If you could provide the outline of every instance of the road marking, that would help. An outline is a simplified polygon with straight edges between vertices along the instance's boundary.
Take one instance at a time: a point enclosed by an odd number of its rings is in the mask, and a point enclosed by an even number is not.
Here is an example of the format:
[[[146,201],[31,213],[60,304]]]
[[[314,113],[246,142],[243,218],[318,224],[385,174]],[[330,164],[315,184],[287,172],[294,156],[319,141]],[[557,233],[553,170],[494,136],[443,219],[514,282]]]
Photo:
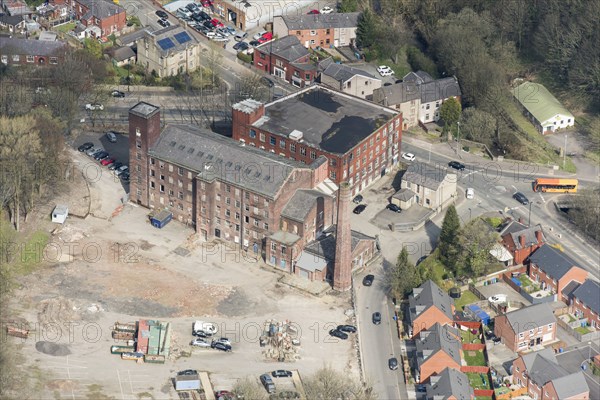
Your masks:
[[[510,186],[514,189],[515,192],[518,192],[518,189],[513,185]]]
[[[542,194],[543,193],[539,193],[540,198],[542,199],[543,203],[546,203],[546,201]]]

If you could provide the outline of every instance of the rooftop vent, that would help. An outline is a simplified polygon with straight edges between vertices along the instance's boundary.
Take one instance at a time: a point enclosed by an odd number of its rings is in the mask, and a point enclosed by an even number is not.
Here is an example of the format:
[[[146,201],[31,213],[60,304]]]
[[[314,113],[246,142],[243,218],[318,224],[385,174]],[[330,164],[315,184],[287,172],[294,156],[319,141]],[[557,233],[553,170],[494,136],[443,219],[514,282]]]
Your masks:
[[[303,138],[303,134],[301,131],[297,130],[293,130],[289,135],[289,138],[293,140],[298,141],[302,139]]]
[[[180,150],[184,150],[185,149],[185,145],[181,145],[177,148]]]
[[[193,154],[195,149],[193,148],[189,148],[188,151],[189,154]]]
[[[232,162],[230,161],[229,160],[226,164],[226,167],[231,167],[232,166]]]
[[[170,144],[171,147],[175,147],[176,143],[175,141],[171,141]]]
[[[203,157],[204,156],[204,152],[200,151],[197,153],[198,158],[199,157]]]

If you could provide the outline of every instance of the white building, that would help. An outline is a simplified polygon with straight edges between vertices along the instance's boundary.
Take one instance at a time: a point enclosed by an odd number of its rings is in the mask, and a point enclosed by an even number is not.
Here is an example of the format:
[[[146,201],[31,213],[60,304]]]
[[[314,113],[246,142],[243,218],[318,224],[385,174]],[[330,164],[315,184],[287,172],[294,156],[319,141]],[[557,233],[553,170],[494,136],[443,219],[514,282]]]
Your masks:
[[[540,133],[545,134],[554,132],[557,130],[574,126],[575,118],[543,85],[531,82],[524,82],[512,90],[513,95],[521,106],[525,114]]]

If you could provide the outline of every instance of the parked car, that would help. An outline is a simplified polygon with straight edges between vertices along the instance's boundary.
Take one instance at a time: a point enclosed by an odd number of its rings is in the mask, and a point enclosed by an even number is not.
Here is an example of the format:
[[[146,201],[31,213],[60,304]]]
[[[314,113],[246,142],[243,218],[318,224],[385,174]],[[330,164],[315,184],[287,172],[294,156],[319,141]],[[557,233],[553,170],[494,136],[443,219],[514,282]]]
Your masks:
[[[115,143],[117,142],[117,138],[116,134],[112,131],[110,131],[106,133],[106,136],[110,143]]]
[[[354,202],[352,203],[358,204],[362,202],[364,198],[363,197],[362,195],[358,194],[358,195],[354,197],[352,201]]]
[[[488,298],[488,301],[493,304],[495,304],[507,302],[507,295],[505,294],[498,294]]]
[[[117,176],[118,176],[125,172],[129,169],[127,165],[123,165],[117,169],[114,170],[114,174]]]
[[[78,151],[80,152],[84,152],[92,148],[93,148],[93,143],[89,142],[86,142],[78,147]]]
[[[260,376],[260,380],[263,385],[269,394],[276,392],[275,391],[275,385],[271,377],[267,374],[264,374]]]
[[[275,83],[269,78],[264,76],[260,78],[260,82],[264,85],[270,88],[275,86]]]
[[[188,3],[186,6],[187,9],[193,13],[199,10],[199,8],[196,4],[192,2],[193,3]]]
[[[377,68],[378,73],[383,77],[388,76],[390,76],[394,74],[393,70],[388,66],[382,65]]]
[[[313,15],[320,14],[319,10],[315,9],[313,9],[309,11],[308,10],[307,15]]]
[[[197,14],[201,19],[201,20],[205,21],[209,21],[211,18],[209,14],[201,10]]]
[[[212,333],[204,331],[205,330],[198,330],[193,332],[193,335],[202,338],[208,338],[212,337]]]
[[[229,37],[231,35],[229,31],[224,27],[220,27],[216,29],[216,32],[220,34],[225,37]]]
[[[259,43],[262,44],[268,42],[270,40],[272,40],[265,37],[260,37],[258,40]]]
[[[416,392],[420,393],[424,393],[428,390],[426,390],[426,385],[422,384],[420,384],[416,386]]]
[[[355,326],[351,325],[338,325],[336,329],[339,331],[349,333],[356,333],[357,329]]]
[[[237,42],[237,43],[233,45],[233,49],[239,52],[247,50],[249,48],[249,44],[247,42],[241,41],[242,42]]]
[[[125,93],[116,89],[111,92],[111,96],[114,97],[122,98],[125,97]]]
[[[210,20],[211,24],[215,27],[222,27],[224,26],[222,22],[215,18],[214,18]]]
[[[97,152],[104,150],[100,148],[91,147],[93,148],[91,148],[85,152],[87,156],[93,157],[93,155]]]
[[[125,182],[129,182],[130,178],[130,174],[129,171],[123,173],[118,177]]]
[[[328,6],[324,6],[326,7],[321,8],[320,13],[323,14],[328,14],[333,12],[334,10],[334,9]]]
[[[192,16],[192,12],[187,9],[183,7],[177,9],[177,14],[178,14],[182,16],[190,17]]]
[[[381,323],[381,314],[380,312],[376,312],[372,314],[372,322],[377,325]]]
[[[203,25],[207,28],[212,29],[210,30],[214,29],[214,27],[211,21],[212,20],[208,20],[204,21]]]
[[[399,365],[398,366],[398,362],[397,358],[393,357],[388,360],[388,366],[390,370],[397,370]]]
[[[414,154],[410,153],[402,153],[401,157],[406,160],[409,161],[414,161],[416,157],[415,156]]]
[[[200,338],[195,338],[197,339],[193,339],[190,343],[191,346],[200,347],[206,348],[211,347],[211,344],[206,341],[205,340]]]
[[[265,34],[268,32],[266,30],[262,30],[260,31],[256,34],[253,37],[254,40],[258,40],[260,38]]]
[[[224,337],[220,337],[222,338],[215,339],[212,341],[222,343],[227,345],[231,345],[231,343],[229,339]]]
[[[102,152],[99,152],[94,155],[94,159],[98,161],[100,161],[109,156],[109,153],[105,151],[100,151]]]
[[[336,329],[332,329],[329,331],[329,335],[335,337],[339,338],[343,340],[349,339],[348,338],[348,334],[343,332]]]
[[[165,27],[165,28],[170,26],[171,25],[169,21],[165,19],[159,19],[157,22],[160,26]]]
[[[85,109],[89,111],[93,111],[104,110],[104,106],[102,104],[98,103],[89,103],[85,105]]]
[[[374,275],[368,274],[370,275],[366,275],[363,279],[363,285],[366,286],[371,286],[374,280]]]
[[[253,47],[259,46],[261,43],[257,40],[253,40],[249,42],[249,45]]]
[[[450,161],[448,164],[448,166],[454,169],[461,171],[465,170],[465,165],[457,161]]]
[[[394,204],[391,203],[387,205],[386,208],[387,209],[394,212],[399,213],[403,212],[402,211],[398,205]]]
[[[231,34],[229,35],[234,35],[234,37],[237,33],[236,28],[230,25],[226,26],[225,26],[225,29]]]
[[[109,166],[109,170],[113,170],[113,171],[121,167],[124,164],[121,162],[116,162],[114,163]]]
[[[159,10],[155,13],[159,18],[164,19],[168,19],[168,15],[165,11],[161,10]]]
[[[235,34],[234,39],[234,40],[239,41],[241,41],[245,39],[248,35],[246,32],[239,32]]]
[[[116,161],[112,158],[106,158],[101,161],[101,165],[106,166],[108,166],[114,163]]]
[[[231,352],[232,350],[232,346],[230,345],[219,342],[214,342],[211,344],[211,348],[216,349],[227,352]]]
[[[357,214],[361,214],[366,208],[367,206],[363,204],[360,204],[354,208],[353,213]]]
[[[524,205],[528,205],[529,204],[529,200],[527,198],[524,194],[520,192],[515,192],[517,193],[513,194],[513,198],[519,202]]]
[[[474,189],[472,188],[467,188],[466,191],[466,198],[469,199],[473,199],[474,197]]]
[[[292,372],[287,370],[274,370],[276,371],[272,371],[271,375],[276,378],[281,377],[292,377]]]
[[[188,370],[185,370],[178,372],[177,376],[193,375],[197,375],[199,371],[191,369],[186,369]]]

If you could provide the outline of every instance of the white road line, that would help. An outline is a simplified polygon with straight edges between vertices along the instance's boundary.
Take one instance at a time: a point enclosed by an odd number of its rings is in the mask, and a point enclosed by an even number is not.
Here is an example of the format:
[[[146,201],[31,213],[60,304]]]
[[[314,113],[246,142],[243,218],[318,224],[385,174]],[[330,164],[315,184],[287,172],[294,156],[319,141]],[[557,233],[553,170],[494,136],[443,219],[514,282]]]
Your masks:
[[[510,186],[514,189],[515,193],[516,192],[519,190],[513,185]]]
[[[127,370],[128,376],[131,392],[133,394],[134,394],[134,390],[133,389],[131,377],[130,370]]]
[[[121,396],[122,399],[125,399],[124,393],[123,391],[121,379],[120,377],[120,373],[118,369],[117,368],[117,373],[119,385],[120,386]]]

